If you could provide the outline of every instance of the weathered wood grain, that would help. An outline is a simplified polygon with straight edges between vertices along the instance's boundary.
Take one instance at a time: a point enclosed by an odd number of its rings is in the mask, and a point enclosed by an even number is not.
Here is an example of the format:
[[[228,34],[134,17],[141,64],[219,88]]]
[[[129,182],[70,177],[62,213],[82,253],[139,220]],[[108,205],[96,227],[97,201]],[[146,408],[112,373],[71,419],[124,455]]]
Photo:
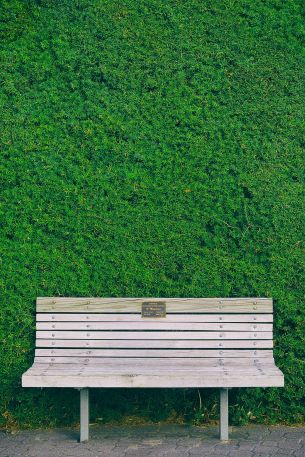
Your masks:
[[[267,340],[216,340],[149,340],[149,348],[176,348],[180,349],[217,348],[223,349],[228,348],[241,348],[245,349],[249,348],[256,349],[262,348],[267,349],[273,347],[273,342],[271,339]],[[36,347],[43,348],[51,347],[64,348],[127,348],[147,348],[148,344],[147,340],[89,340],[41,339],[36,339]]]
[[[183,331],[233,331],[272,332],[272,324],[234,323],[167,323],[159,320],[154,322],[147,322],[144,320],[140,322],[89,322],[38,322],[36,325],[37,330],[89,330],[136,330],[140,331],[149,330],[160,330]]]
[[[170,358],[158,357],[152,358],[148,357],[144,359],[140,357],[110,358],[101,358],[103,357],[94,358],[90,356],[85,357],[57,356],[41,357],[36,355],[33,366],[45,364],[67,367],[67,374],[71,366],[79,369],[82,365],[89,366],[107,368],[116,368],[124,366],[131,370],[135,367],[141,369],[148,366],[151,367],[168,369],[172,367],[175,369],[178,367],[196,369],[203,366],[212,367],[220,365],[226,367],[256,367],[275,366],[273,357],[267,358],[265,357],[260,359],[244,357],[242,358],[227,357],[209,358],[192,357],[186,358]]]
[[[124,387],[128,388],[135,387],[143,387],[145,388],[154,387],[158,388],[163,387],[173,388],[196,387],[270,387],[268,386],[281,387],[284,385],[283,374],[267,375],[255,375],[245,376],[235,375],[234,372],[225,375],[222,373],[202,376],[202,374],[191,373],[182,375],[181,373],[173,374],[169,377],[167,373],[163,375],[158,374],[140,375],[96,375],[89,376],[85,373],[82,375],[78,374],[74,376],[58,375],[32,375],[26,371],[22,378],[22,385],[25,387],[73,387],[77,388],[94,387]]]
[[[60,349],[55,349],[49,348],[47,349],[36,349],[35,354],[36,357],[44,358],[47,360],[57,357],[81,357],[102,358],[100,359],[108,358],[137,357],[150,358],[154,357],[173,358],[199,357],[206,358],[232,357],[239,358],[254,358],[258,359],[263,358],[273,358],[273,350],[255,350],[239,349],[227,350],[185,349],[187,350],[179,349],[105,349],[72,349],[68,348]]]
[[[173,331],[169,332],[165,331],[138,331],[140,332],[131,331],[127,332],[123,331],[72,331],[37,331],[37,338],[70,339],[115,339],[132,340],[136,339],[141,340],[165,340],[186,339],[190,340],[213,339],[243,339],[272,339],[272,332],[235,332],[225,331],[205,332],[185,331],[177,332]]]
[[[273,308],[272,303],[272,299],[266,298],[155,298],[151,297],[137,298],[84,298],[62,297],[39,297],[37,300],[37,312],[63,312],[67,313],[72,312],[105,312],[118,313],[141,312],[141,306],[144,301],[152,301],[156,302],[161,301],[166,302],[166,307],[167,313],[209,313],[214,312],[229,313],[272,313]]]
[[[229,314],[167,314],[166,318],[159,319],[153,318],[145,318],[145,322],[155,322],[157,321],[169,323],[207,323],[211,322],[230,323],[273,323],[273,314],[237,314],[233,313]],[[143,319],[140,314],[134,314],[88,313],[37,313],[36,318],[36,322],[84,322],[143,322]]]
[[[239,374],[240,376],[253,374],[254,375],[263,375],[281,373],[275,365],[273,360],[269,362],[268,360],[253,362],[257,359],[243,359],[239,360],[235,359],[170,359],[166,360],[162,359],[147,359],[146,361],[134,359],[110,360],[105,360],[105,363],[89,363],[89,358],[87,363],[65,363],[53,362],[48,364],[35,361],[31,369],[31,373],[38,375],[42,374],[51,375],[66,374],[66,376],[85,373],[89,375],[96,374],[122,375],[123,374],[164,374],[187,373],[192,374],[195,369],[196,374],[200,372],[205,375],[234,373],[235,375]]]

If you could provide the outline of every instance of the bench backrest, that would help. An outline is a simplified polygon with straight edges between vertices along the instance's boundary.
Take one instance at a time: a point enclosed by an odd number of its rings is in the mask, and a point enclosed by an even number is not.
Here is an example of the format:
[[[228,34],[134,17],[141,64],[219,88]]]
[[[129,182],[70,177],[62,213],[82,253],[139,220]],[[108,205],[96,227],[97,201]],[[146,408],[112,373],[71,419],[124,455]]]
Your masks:
[[[68,363],[76,361],[84,361],[89,357],[244,357],[273,357],[272,351],[273,343],[272,334],[273,310],[272,299],[264,298],[74,298],[49,297],[37,299],[37,318],[36,361]],[[153,317],[159,315],[166,317]]]

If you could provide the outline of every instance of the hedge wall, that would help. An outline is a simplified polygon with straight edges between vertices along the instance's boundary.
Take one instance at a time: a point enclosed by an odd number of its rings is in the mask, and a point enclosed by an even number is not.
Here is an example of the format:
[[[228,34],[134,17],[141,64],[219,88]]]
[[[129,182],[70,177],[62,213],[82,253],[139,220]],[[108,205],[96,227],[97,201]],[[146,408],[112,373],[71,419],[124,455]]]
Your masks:
[[[302,149],[304,145],[304,61],[301,54],[304,25],[301,0],[189,0],[27,0],[2,0],[1,5],[1,179],[1,198],[0,423],[6,427],[70,424],[79,420],[76,391],[21,389],[20,377],[33,361],[36,296],[60,295],[71,296],[266,296],[275,298],[275,359],[287,378],[285,389],[244,389],[231,392],[231,422],[242,423],[249,421],[294,423],[304,421],[305,355],[303,287],[304,271],[304,157]],[[201,411],[197,390],[131,390],[93,391],[92,421],[191,421],[198,423],[217,418],[217,391],[203,389]]]

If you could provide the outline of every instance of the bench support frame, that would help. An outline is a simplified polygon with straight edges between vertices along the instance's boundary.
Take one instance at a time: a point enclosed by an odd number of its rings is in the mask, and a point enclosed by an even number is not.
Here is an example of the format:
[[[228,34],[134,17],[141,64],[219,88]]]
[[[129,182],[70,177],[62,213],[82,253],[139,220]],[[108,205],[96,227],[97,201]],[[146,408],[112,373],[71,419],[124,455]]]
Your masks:
[[[89,441],[89,389],[87,388],[80,389],[80,440],[79,438],[80,443]],[[219,425],[220,441],[228,441],[229,437],[228,432],[228,388],[220,388],[220,418]]]
[[[80,389],[80,438],[79,442],[87,442],[89,439],[89,389],[87,388],[82,388],[84,389]]]
[[[220,391],[220,420],[219,424],[220,440],[223,441],[228,441],[229,437],[228,436],[228,388],[221,388]]]

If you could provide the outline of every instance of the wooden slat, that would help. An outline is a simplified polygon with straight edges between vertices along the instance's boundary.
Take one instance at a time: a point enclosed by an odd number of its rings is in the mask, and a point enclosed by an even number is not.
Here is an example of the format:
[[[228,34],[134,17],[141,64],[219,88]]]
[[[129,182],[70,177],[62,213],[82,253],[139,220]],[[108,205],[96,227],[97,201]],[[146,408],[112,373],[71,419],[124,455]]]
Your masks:
[[[176,348],[180,349],[217,348],[223,349],[230,348],[268,349],[273,347],[273,340],[222,340],[217,340],[150,340],[149,343],[149,348]],[[125,348],[148,348],[148,342],[145,340],[89,340],[41,339],[36,339],[36,347],[43,348],[51,347],[58,348]]]
[[[156,302],[161,301],[166,302],[167,313],[209,313],[213,312],[230,313],[272,313],[272,299],[266,298],[153,298],[149,297],[145,298],[85,298],[63,297],[39,297],[37,300],[37,312],[90,312],[113,312],[117,313],[136,312],[140,312],[142,303],[146,301],[152,301]]]
[[[253,323],[273,323],[273,314],[232,314],[168,314],[166,318],[159,319],[153,318],[144,318],[145,322],[155,322],[157,321],[169,323],[187,323],[192,322],[196,323],[221,322],[226,323],[230,322]],[[140,314],[126,314],[84,313],[74,313],[37,313],[36,318],[36,322],[60,322],[64,321],[71,322],[83,322],[81,321],[90,322],[143,322],[143,319]]]
[[[65,370],[54,368],[47,370],[32,369],[31,374],[33,376],[58,376],[62,375],[68,378],[72,376],[86,376],[90,387],[92,377],[107,377],[114,381],[116,377],[130,377],[134,378],[138,376],[148,376],[162,377],[167,376],[169,379],[168,370],[160,368],[157,376],[153,369],[136,370],[135,372],[128,371],[127,369],[121,370],[117,369],[114,371],[106,369],[103,371],[98,371],[98,367],[88,366],[81,370],[70,370],[68,374]],[[196,370],[196,378],[200,375],[204,378],[214,378],[218,377],[224,379],[224,378],[233,376],[241,381],[246,377],[256,377],[263,378],[267,376],[280,376],[279,370],[273,368],[263,371],[242,367],[234,367],[225,371],[220,366],[219,368],[213,367],[201,367]],[[175,371],[171,371],[171,375],[174,379],[175,376],[187,377],[190,378],[193,374],[194,369],[190,367],[184,370],[178,367]]]
[[[239,331],[272,332],[272,324],[234,323],[171,323],[163,322],[159,320],[154,322],[147,322],[144,320],[140,322],[80,322],[38,322],[36,326],[37,330],[91,330],[140,330],[154,330],[199,331]]]
[[[38,339],[43,338],[47,339],[51,338],[58,339],[117,339],[128,340],[132,339],[145,340],[167,340],[184,339],[189,340],[200,339],[243,339],[272,339],[272,332],[207,332],[197,332],[193,331],[185,332],[176,332],[141,331],[137,332],[131,331],[130,332],[120,331],[59,331],[53,330],[55,331],[37,331],[36,335]]]
[[[135,387],[145,387],[143,388],[155,387],[181,388],[200,387],[268,387],[272,386],[277,387],[281,387],[285,384],[282,374],[270,375],[255,375],[245,376],[235,375],[234,371],[226,376],[222,374],[208,375],[203,376],[201,373],[180,374],[168,376],[168,374],[161,375],[157,374],[141,375],[122,375],[118,376],[106,375],[93,375],[89,377],[87,373],[82,375],[70,376],[63,375],[32,376],[29,369],[22,377],[22,383],[23,387],[70,387],[80,388],[91,387],[95,388],[102,387],[124,387],[128,388]]]
[[[96,366],[102,369],[109,367],[116,369],[123,366],[130,370],[137,366],[141,370],[145,367],[162,367],[168,370],[172,368],[183,367],[181,368],[191,367],[195,370],[200,367],[212,367],[220,365],[226,367],[257,367],[261,368],[267,366],[275,366],[273,357],[260,359],[247,357],[239,358],[226,357],[210,358],[193,357],[189,358],[165,358],[161,357],[149,358],[144,359],[140,357],[104,358],[98,358],[89,356],[85,357],[70,357],[62,356],[44,357],[36,356],[34,362],[34,366],[47,364],[48,365],[54,364],[57,366],[67,366],[67,370],[74,365],[78,370],[84,365]]]
[[[151,357],[164,357],[169,358],[179,357],[183,358],[190,357],[207,357],[212,358],[216,357],[257,358],[273,358],[273,351],[269,350],[247,350],[243,349],[239,350],[221,350],[189,349],[185,350],[181,349],[132,349],[93,349],[89,350],[85,349],[51,349],[36,349],[35,356],[41,358],[45,357],[47,359],[57,357],[88,357],[95,358],[134,357],[142,357],[146,358]]]
[[[161,374],[174,375],[178,373],[183,375],[184,373],[193,374],[195,369],[196,374],[208,375],[217,374],[224,376],[231,372],[235,375],[239,374],[240,377],[252,374],[255,375],[263,375],[267,373],[279,373],[279,369],[274,364],[257,366],[242,364],[236,365],[204,364],[190,365],[177,363],[171,366],[156,364],[142,364],[128,364],[124,365],[112,364],[80,364],[52,363],[54,364],[36,363],[31,367],[31,374],[40,375],[40,374],[51,375],[57,375],[64,374],[67,376],[72,376],[77,374],[81,375],[85,374],[89,376],[96,374],[101,375],[108,374],[112,376],[119,375],[126,375]],[[175,359],[176,362],[180,359]]]

